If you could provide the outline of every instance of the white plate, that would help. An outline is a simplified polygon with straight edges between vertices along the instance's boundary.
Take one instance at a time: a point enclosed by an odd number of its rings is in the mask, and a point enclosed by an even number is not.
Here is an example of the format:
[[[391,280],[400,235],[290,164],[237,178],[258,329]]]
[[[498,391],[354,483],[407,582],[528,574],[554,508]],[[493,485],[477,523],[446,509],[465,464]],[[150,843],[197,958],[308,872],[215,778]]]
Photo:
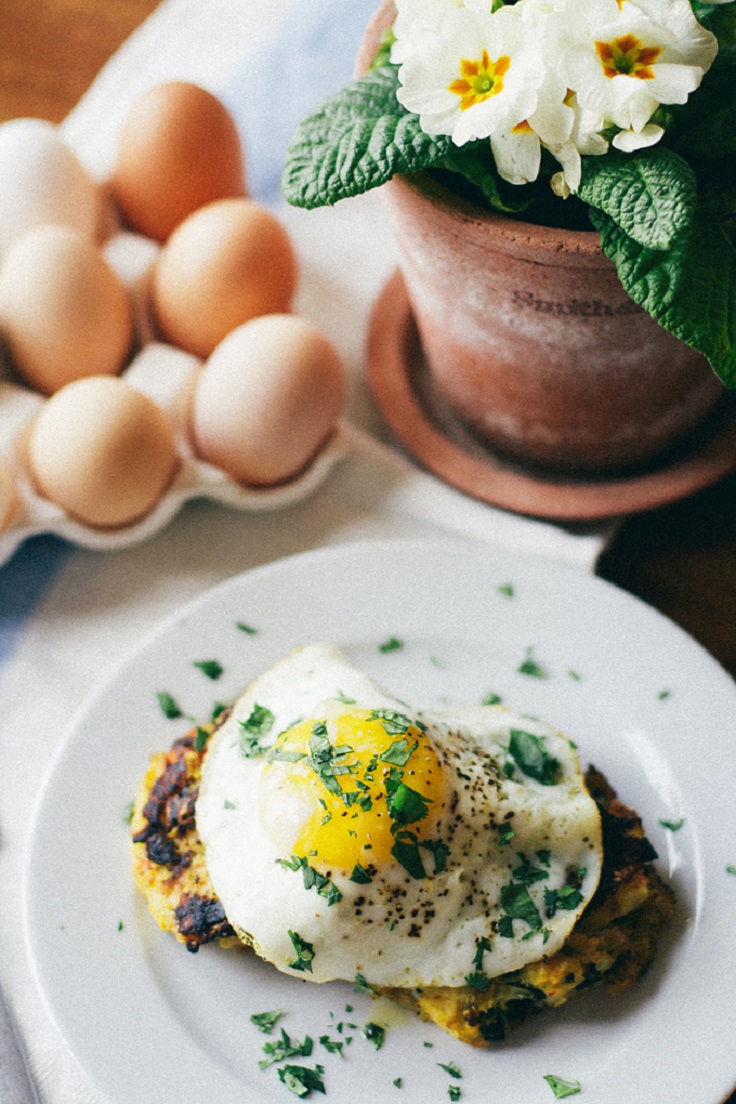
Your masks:
[[[81,712],[57,755],[39,802],[24,873],[27,936],[40,987],[68,1045],[99,1088],[116,1104],[237,1104],[294,1099],[271,1069],[257,1068],[267,1038],[250,1023],[250,1014],[277,1008],[287,1010],[281,1023],[293,1038],[314,1037],[314,1055],[296,1063],[324,1066],[327,1101],[416,1104],[447,1100],[449,1084],[460,1085],[463,1104],[547,1104],[554,1099],[545,1074],[578,1080],[589,1104],[717,1104],[735,1083],[736,877],[726,869],[736,862],[735,684],[691,638],[642,603],[598,579],[532,557],[451,540],[349,544],[306,554],[248,572],[208,592],[148,639]],[[640,811],[680,902],[680,913],[652,970],[632,994],[612,999],[604,989],[590,991],[559,1012],[538,1016],[494,1050],[475,1050],[403,1013],[392,1018],[379,1052],[360,1033],[368,1020],[385,1018],[385,1006],[343,984],[318,986],[284,977],[252,956],[204,946],[195,956],[157,928],[131,884],[125,812],[152,752],[166,747],[189,723],[164,719],[155,695],[166,690],[192,718],[208,718],[214,701],[232,700],[254,675],[298,645],[317,639],[332,642],[390,690],[416,702],[477,701],[489,691],[564,728],[579,745],[581,757],[605,771],[624,799]],[[353,1035],[342,1059],[317,1042],[322,1033],[337,1038]],[[538,679],[517,671],[529,649],[547,675]],[[194,663],[214,658],[224,666],[224,675],[212,683]],[[455,1082],[437,1063],[456,1063],[463,1079]],[[379,650],[391,636],[404,642],[400,650]],[[659,821],[685,821],[674,833]],[[237,628],[239,621],[259,630],[252,635]]]

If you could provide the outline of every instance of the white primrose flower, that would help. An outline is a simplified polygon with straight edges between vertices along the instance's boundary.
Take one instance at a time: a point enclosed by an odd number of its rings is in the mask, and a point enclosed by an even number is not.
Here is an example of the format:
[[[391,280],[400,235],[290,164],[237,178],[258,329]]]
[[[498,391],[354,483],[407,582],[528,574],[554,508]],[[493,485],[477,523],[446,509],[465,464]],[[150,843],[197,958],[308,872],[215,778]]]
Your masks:
[[[406,51],[399,69],[399,101],[410,111],[419,115],[421,128],[430,135],[450,135],[454,143],[461,146],[470,141],[508,132],[530,118],[537,109],[545,71],[537,40],[528,34],[519,13],[519,5],[499,8],[495,13],[473,11],[466,7],[456,10],[451,20],[437,19],[434,36],[422,37],[421,50]]]
[[[664,132],[649,121],[660,104],[682,104],[699,85],[717,52],[716,38],[698,23],[688,0],[563,0],[550,17],[550,26],[557,44],[560,74],[570,89],[574,91],[582,108],[602,117],[607,125],[619,127],[623,133],[613,139],[613,145],[629,150],[657,142]]]

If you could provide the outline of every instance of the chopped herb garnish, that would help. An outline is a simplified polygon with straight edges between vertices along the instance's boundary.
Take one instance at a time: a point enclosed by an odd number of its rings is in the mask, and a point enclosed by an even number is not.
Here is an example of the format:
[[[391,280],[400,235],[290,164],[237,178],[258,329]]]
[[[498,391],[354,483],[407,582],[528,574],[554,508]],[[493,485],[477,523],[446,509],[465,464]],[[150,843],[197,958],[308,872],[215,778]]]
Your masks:
[[[395,1087],[400,1088],[401,1088],[403,1083],[401,1077],[397,1077],[392,1082]]]
[[[509,752],[518,766],[524,773],[545,785],[555,785],[559,779],[560,765],[559,761],[545,750],[543,737],[518,729],[511,729],[510,735]]]
[[[253,635],[257,634],[258,630],[250,625],[241,621],[236,622],[236,627],[242,632],[249,635]]]
[[[569,1096],[577,1094],[581,1091],[581,1086],[579,1082],[571,1080],[560,1078],[553,1075],[545,1075],[544,1079],[549,1085],[556,1099],[562,1099]]]
[[[205,748],[212,733],[205,728],[198,726],[196,730],[196,733],[194,741],[194,750],[201,753]]]
[[[517,919],[525,921],[528,925],[531,933],[539,931],[542,927],[542,921],[538,910],[531,897],[527,888],[524,884],[513,882],[501,889],[501,904],[505,912],[499,923],[499,934],[508,938],[513,937],[513,920]]]
[[[117,930],[120,932],[124,929],[124,925],[122,920],[120,920],[118,924]]]
[[[506,583],[499,585],[498,590],[499,593],[507,597],[514,597],[514,585],[510,583]]]
[[[469,987],[481,992],[486,992],[490,985],[491,980],[486,974],[480,971],[474,971],[463,978]]]
[[[226,798],[223,803],[223,808],[230,811],[238,809],[238,804]]]
[[[354,991],[360,993],[367,993],[373,995],[377,995],[377,990],[367,982],[363,974],[359,973],[355,975],[354,986]]]
[[[308,890],[315,888],[318,894],[326,899],[329,907],[342,899],[342,893],[329,878],[322,874],[313,867],[309,865],[306,858],[292,855],[290,859],[282,859],[276,860],[282,867],[295,871],[302,870],[304,887]]]
[[[546,670],[535,660],[532,647],[528,647],[526,650],[525,658],[517,668],[518,673],[531,677],[542,679],[547,678]]]
[[[578,887],[567,884],[557,889],[545,888],[544,895],[545,914],[548,918],[552,918],[558,909],[563,910],[574,910],[582,903],[583,896]]]
[[[273,1010],[251,1015],[250,1020],[260,1031],[267,1034],[271,1034],[276,1024],[285,1014],[282,1010]]]
[[[390,777],[386,782],[387,804],[389,813],[395,826],[402,827],[426,818],[431,800],[400,781],[395,777]]]
[[[333,1040],[326,1034],[319,1037],[319,1041],[329,1053],[337,1053],[343,1056],[343,1052],[344,1040]]]
[[[126,823],[130,823],[133,817],[135,808],[135,801],[131,800],[123,809],[123,819]]]
[[[450,1084],[448,1087],[448,1096],[451,1101],[456,1101],[460,1100],[461,1094],[461,1090],[459,1086],[455,1084]]]
[[[419,880],[423,879],[427,876],[419,850],[419,844],[415,836],[411,832],[398,835],[391,849],[390,853],[412,878]]]
[[[512,875],[515,880],[521,882],[527,886],[541,880],[547,879],[549,875],[548,871],[544,870],[539,867],[535,867],[526,857],[523,853],[519,852],[520,865],[512,871]]]
[[[483,698],[481,703],[485,706],[491,706],[499,704],[502,702],[502,697],[498,694],[494,692],[488,692]]]
[[[219,702],[214,702],[211,713],[211,719],[212,723],[216,722],[218,719],[227,708],[226,704]]]
[[[214,681],[218,679],[222,676],[224,669],[218,661],[214,660],[194,661],[193,666],[199,669],[210,679]]]
[[[684,816],[677,821],[672,821],[664,819],[660,819],[659,822],[662,826],[670,831],[675,832],[682,828],[685,822]]]
[[[511,840],[515,835],[515,831],[509,822],[505,822],[498,826],[498,838],[499,846],[503,846],[509,844]]]
[[[326,1093],[322,1078],[325,1068],[318,1064],[314,1069],[296,1065],[287,1065],[278,1069],[279,1078],[291,1092],[300,1097],[306,1097],[312,1090]]]
[[[387,750],[378,756],[379,760],[398,766],[405,766],[418,745],[417,741],[411,745],[406,737],[392,742]]]
[[[727,874],[736,875],[736,865],[731,864],[727,864],[726,869]]]
[[[547,849],[536,850],[536,855],[540,863],[544,866],[549,867],[550,863],[551,855],[551,851]]]
[[[436,1063],[452,1077],[457,1079],[461,1079],[462,1075],[458,1067],[453,1063],[443,1064],[445,1063]]]
[[[260,743],[261,737],[270,733],[275,720],[274,714],[267,708],[254,703],[253,708],[247,720],[239,722],[241,732],[239,744],[240,754],[247,758],[254,758],[265,754],[266,749]]]
[[[368,1022],[364,1027],[362,1033],[365,1038],[374,1044],[376,1050],[380,1049],[383,1044],[385,1036],[385,1028],[382,1026],[373,1022]]]
[[[446,869],[447,859],[450,854],[450,848],[443,841],[437,840],[427,840],[425,841],[420,841],[420,846],[432,853],[434,860],[434,873],[438,874]]]
[[[177,719],[184,715],[174,698],[168,692],[158,692],[156,696],[161,709],[167,719]]]
[[[581,675],[577,670],[570,669],[568,672],[568,677],[574,681],[579,682],[583,679]]]
[[[300,971],[312,973],[312,962],[315,956],[313,944],[305,940],[297,933],[289,930],[288,934],[297,957],[289,964],[290,968]]]
[[[313,1041],[310,1036],[306,1036],[304,1042],[293,1041],[282,1027],[279,1041],[265,1043],[262,1049],[267,1057],[258,1061],[259,1068],[265,1069],[276,1062],[282,1061],[287,1058],[296,1056],[307,1057],[311,1055],[313,1047]]]
[[[369,714],[368,721],[381,721],[386,732],[390,735],[404,735],[412,723],[411,719],[406,715],[398,711],[387,709],[375,709]],[[386,760],[386,752],[379,757],[385,761],[391,762],[394,760]],[[404,765],[400,763],[396,765]]]
[[[350,876],[351,881],[358,884],[368,884],[372,882],[372,877],[361,864],[357,861]]]
[[[658,693],[658,700],[662,701],[666,700],[670,697],[672,692],[668,689],[664,689]]]
[[[384,642],[379,645],[379,651],[383,654],[402,649],[404,645],[402,640],[394,636],[391,636]]]

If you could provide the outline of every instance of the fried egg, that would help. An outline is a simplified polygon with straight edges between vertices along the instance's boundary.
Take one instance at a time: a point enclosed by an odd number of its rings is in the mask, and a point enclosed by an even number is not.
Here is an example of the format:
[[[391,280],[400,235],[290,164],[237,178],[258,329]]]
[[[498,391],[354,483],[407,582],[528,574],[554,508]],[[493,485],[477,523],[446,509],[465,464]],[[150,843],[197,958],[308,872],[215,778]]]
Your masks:
[[[558,952],[597,888],[603,860],[599,811],[586,789],[574,744],[549,725],[499,706],[417,708],[385,692],[334,648],[317,643],[295,651],[258,678],[240,698],[207,749],[195,815],[210,878],[232,927],[258,954],[285,973],[318,982],[359,977],[374,987],[469,986],[484,990],[491,979]]]

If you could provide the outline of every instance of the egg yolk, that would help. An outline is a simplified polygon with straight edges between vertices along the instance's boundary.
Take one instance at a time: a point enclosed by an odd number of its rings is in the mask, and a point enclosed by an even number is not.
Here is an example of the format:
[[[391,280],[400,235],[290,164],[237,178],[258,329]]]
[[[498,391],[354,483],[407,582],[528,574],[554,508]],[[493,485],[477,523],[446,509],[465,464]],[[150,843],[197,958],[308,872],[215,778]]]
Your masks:
[[[351,873],[359,863],[365,870],[398,861],[406,867],[407,853],[421,864],[422,842],[432,845],[446,800],[446,785],[443,770],[435,750],[423,727],[394,710],[356,710],[328,720],[312,719],[299,722],[281,734],[267,756],[261,779],[269,796],[266,816],[278,816],[278,803],[297,804],[300,810],[291,854]]]

